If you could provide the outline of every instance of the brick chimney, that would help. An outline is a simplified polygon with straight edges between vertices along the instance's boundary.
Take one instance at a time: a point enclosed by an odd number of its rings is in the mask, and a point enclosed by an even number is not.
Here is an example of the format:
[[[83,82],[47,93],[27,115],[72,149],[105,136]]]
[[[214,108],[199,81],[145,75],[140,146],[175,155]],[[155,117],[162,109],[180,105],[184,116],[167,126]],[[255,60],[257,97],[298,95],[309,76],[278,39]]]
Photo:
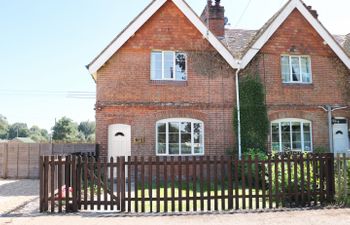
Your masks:
[[[207,0],[207,4],[205,8],[202,13],[201,18],[202,20],[207,26],[210,30],[212,32],[218,37],[224,37],[225,29],[225,11],[224,7],[220,5],[220,0],[215,0],[215,1],[214,5],[212,0]]]
[[[303,2],[304,5],[313,16],[314,18],[318,19],[318,15],[319,17],[317,10],[313,9],[312,10],[312,6],[308,6],[304,3]]]

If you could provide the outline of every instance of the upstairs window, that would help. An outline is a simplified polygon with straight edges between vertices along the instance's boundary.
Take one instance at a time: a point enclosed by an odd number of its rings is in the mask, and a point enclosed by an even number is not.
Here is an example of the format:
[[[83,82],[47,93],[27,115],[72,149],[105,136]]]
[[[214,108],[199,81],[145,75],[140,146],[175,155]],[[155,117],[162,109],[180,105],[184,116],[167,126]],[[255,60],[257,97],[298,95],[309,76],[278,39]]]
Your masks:
[[[187,58],[185,53],[170,51],[152,51],[151,56],[151,80],[159,80],[182,81],[187,81]]]
[[[312,83],[311,62],[310,57],[306,56],[288,56],[284,55],[282,56],[281,57],[281,70],[283,83]]]

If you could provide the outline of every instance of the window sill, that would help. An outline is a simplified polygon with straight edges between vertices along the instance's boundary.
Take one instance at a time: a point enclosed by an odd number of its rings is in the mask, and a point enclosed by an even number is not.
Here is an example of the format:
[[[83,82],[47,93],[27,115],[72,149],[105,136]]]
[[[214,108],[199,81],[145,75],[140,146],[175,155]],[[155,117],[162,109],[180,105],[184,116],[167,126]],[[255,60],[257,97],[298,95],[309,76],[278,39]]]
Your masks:
[[[164,80],[150,80],[149,84],[150,83],[152,85],[165,85],[180,86],[187,86],[188,84],[188,82],[186,81]]]
[[[314,86],[314,84],[312,83],[282,83],[284,87],[299,88],[313,88]]]

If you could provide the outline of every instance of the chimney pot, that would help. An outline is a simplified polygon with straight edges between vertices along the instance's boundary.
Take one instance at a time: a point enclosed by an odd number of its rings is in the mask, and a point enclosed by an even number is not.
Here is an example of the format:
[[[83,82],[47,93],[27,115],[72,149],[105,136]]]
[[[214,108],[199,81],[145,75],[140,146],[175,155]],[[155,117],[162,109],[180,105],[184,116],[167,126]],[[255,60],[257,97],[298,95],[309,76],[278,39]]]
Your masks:
[[[219,0],[215,0],[215,5],[213,5],[213,0],[207,0],[207,5],[203,11],[202,15],[201,16],[202,21],[206,24],[210,31],[212,31],[215,35],[219,37],[223,37],[225,32],[225,10],[223,6],[220,6],[221,1]]]

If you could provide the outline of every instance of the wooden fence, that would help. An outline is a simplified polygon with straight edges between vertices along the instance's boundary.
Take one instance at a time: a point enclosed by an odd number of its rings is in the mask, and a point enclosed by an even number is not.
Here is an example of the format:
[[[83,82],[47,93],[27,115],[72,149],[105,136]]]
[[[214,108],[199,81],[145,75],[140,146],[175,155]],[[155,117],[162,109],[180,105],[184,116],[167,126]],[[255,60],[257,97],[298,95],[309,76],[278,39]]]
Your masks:
[[[0,178],[39,178],[39,157],[47,155],[62,155],[78,153],[95,153],[96,148],[96,144],[34,144],[12,143],[0,143]]]
[[[121,157],[100,161],[93,158],[71,156],[63,157],[40,157],[40,211],[63,212],[75,212],[79,210],[112,210],[126,212],[170,212],[228,210],[310,206],[328,203],[334,201],[334,156],[330,154],[310,154],[305,157],[301,155],[297,156],[269,156],[267,160],[258,160],[250,156],[241,160],[230,157],[146,157]]]

